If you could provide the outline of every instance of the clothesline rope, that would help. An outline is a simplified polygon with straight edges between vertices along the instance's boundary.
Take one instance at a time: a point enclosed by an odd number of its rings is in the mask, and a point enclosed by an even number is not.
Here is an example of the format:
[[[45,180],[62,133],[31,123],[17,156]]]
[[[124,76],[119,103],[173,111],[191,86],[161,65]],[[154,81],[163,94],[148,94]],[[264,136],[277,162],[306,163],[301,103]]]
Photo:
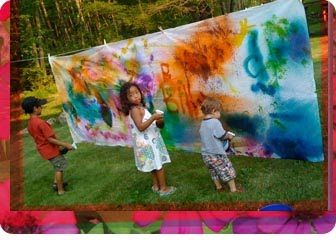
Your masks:
[[[48,59],[48,56],[44,57],[42,57],[32,58],[19,60],[13,61],[10,62],[13,63],[23,62],[36,60],[43,59]],[[53,56],[60,56],[70,54],[77,52],[83,51],[91,48],[84,48],[86,49],[81,49],[72,51],[59,54]]]

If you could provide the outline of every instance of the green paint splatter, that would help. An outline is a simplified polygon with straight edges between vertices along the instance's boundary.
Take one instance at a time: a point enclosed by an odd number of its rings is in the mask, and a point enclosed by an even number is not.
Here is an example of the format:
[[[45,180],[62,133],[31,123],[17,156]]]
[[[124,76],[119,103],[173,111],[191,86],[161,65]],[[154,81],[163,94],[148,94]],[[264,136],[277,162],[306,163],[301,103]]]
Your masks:
[[[288,20],[284,18],[278,19],[274,14],[271,21],[267,21],[264,25],[264,33],[266,37],[266,41],[269,52],[269,57],[265,64],[267,69],[271,72],[275,79],[273,84],[278,86],[278,79],[282,79],[286,73],[286,69],[285,67],[287,63],[287,59],[284,55],[284,48],[283,44],[286,43],[288,37],[290,32],[290,24]]]
[[[285,125],[278,119],[274,119],[273,121],[275,125],[284,130],[286,130],[287,129]]]
[[[284,79],[288,69],[288,62],[290,61],[295,62],[294,67],[307,66],[311,60],[310,53],[310,47],[308,33],[305,21],[304,19],[297,18],[290,21],[284,18],[278,18],[277,16],[273,15],[271,20],[266,21],[263,25],[262,24],[268,50],[268,57],[265,63],[265,66],[268,72],[272,74],[273,82],[273,86],[279,86],[279,80]]]

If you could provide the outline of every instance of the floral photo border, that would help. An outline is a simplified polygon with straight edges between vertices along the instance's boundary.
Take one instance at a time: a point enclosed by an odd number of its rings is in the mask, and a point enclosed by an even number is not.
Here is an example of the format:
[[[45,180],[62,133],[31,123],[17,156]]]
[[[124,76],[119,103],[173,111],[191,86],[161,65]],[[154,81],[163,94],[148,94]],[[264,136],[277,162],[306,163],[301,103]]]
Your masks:
[[[331,231],[336,222],[336,179],[336,161],[333,159],[329,172],[329,190],[331,190],[329,197],[329,211],[317,212],[299,212],[285,204],[271,204],[262,207],[257,211],[130,211],[97,211],[93,212],[79,211],[12,211],[10,204],[14,202],[9,197],[16,190],[10,190],[10,162],[8,158],[0,162],[0,223],[3,229],[9,233],[50,234],[65,234],[88,233],[98,234],[103,233],[117,233],[121,234],[136,233],[186,234],[205,233],[241,234],[274,233],[280,234],[327,233]],[[0,21],[9,21],[10,9],[8,0],[0,9]],[[334,70],[334,75],[329,77],[329,85],[336,91],[336,74]],[[9,103],[9,94],[0,93],[0,100]],[[336,118],[334,114],[333,119],[334,128],[332,138],[336,139]],[[6,138],[1,138],[1,145],[6,145],[9,141],[9,132]],[[334,96],[332,108],[329,104],[329,113],[336,108],[336,100]],[[336,147],[329,143],[329,148],[335,155]],[[0,106],[0,114],[10,107]],[[10,96],[13,103],[19,100],[17,96]],[[328,63],[324,62],[324,67],[328,67]],[[15,120],[15,115],[10,117]]]

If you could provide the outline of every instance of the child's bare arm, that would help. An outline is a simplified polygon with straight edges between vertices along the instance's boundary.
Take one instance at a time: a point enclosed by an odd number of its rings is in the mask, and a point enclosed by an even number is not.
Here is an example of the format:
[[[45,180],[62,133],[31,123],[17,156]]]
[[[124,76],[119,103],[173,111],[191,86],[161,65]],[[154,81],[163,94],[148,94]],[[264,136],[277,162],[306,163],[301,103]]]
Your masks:
[[[131,108],[130,115],[139,131],[141,131],[141,132],[145,130],[156,120],[162,119],[163,115],[163,114],[154,113],[147,121],[143,122],[142,121],[144,115],[141,111],[141,108],[137,107]]]
[[[68,150],[72,150],[73,149],[71,144],[64,142],[61,141],[51,137],[50,136],[47,140],[51,143],[53,144],[67,148]]]

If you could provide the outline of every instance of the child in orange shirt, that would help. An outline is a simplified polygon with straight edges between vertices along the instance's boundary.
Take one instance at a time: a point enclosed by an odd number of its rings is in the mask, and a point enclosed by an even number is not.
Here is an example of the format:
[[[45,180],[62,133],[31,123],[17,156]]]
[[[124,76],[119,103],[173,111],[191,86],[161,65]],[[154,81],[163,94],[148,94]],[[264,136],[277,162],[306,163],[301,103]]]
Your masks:
[[[42,112],[42,105],[46,104],[46,99],[39,99],[35,97],[26,97],[22,103],[22,107],[26,114],[29,114],[30,116],[28,123],[28,131],[35,141],[36,147],[41,156],[45,159],[49,161],[53,166],[55,171],[54,182],[57,187],[58,195],[62,195],[65,193],[64,188],[63,177],[63,173],[67,166],[67,162],[60,149],[60,147],[63,147],[63,151],[72,150],[73,148],[71,144],[61,141],[57,139],[53,130],[50,124],[39,117]]]

